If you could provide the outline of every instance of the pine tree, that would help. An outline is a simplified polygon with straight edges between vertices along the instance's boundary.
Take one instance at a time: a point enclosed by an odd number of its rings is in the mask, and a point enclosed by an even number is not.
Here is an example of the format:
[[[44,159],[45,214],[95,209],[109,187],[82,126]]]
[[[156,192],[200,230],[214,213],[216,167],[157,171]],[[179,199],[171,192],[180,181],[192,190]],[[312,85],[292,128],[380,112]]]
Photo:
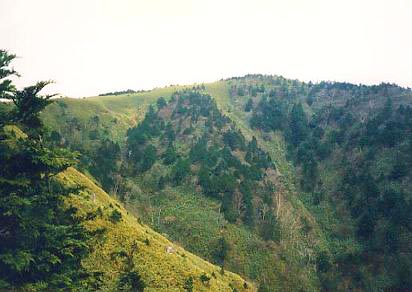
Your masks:
[[[12,80],[7,77],[18,75],[17,72],[13,69],[9,67],[10,64],[16,56],[5,51],[4,50],[0,50],[0,99],[11,99],[16,89],[14,85],[12,84]]]
[[[245,112],[250,112],[253,108],[253,102],[252,98],[249,98],[249,99],[245,106]]]
[[[309,132],[308,123],[303,107],[301,103],[299,103],[294,105],[291,112],[290,121],[290,141],[294,146],[298,146],[307,137]]]
[[[168,147],[163,155],[163,160],[164,164],[169,165],[173,164],[176,160],[177,159],[177,155],[174,145],[173,147],[173,143],[169,143]]]
[[[150,145],[146,147],[143,154],[143,159],[141,163],[140,169],[143,173],[144,172],[150,169],[155,162],[157,157],[156,154],[156,149],[154,146]]]
[[[89,235],[83,227],[81,218],[76,216],[76,209],[66,207],[64,200],[70,193],[78,193],[79,189],[69,189],[53,178],[59,173],[76,163],[76,154],[64,149],[46,147],[43,142],[42,135],[45,131],[38,114],[51,102],[50,97],[37,95],[49,82],[41,82],[21,90],[15,90],[11,83],[0,79],[0,96],[12,100],[14,106],[9,116],[4,119],[6,125],[0,128],[0,244],[0,289],[41,289],[45,290],[70,289],[76,286],[87,276],[81,266],[80,261],[87,254],[88,248],[86,243]],[[4,51],[0,51],[0,77],[4,78],[15,72],[4,67],[15,57]]]
[[[190,161],[188,160],[184,160],[180,158],[179,158],[176,163],[172,170],[172,175],[171,173],[174,182],[176,185],[180,185],[185,177],[190,173]]]
[[[160,109],[165,108],[163,107],[167,106],[167,101],[163,98],[165,97],[161,97],[157,100],[156,105],[157,103],[157,108]]]

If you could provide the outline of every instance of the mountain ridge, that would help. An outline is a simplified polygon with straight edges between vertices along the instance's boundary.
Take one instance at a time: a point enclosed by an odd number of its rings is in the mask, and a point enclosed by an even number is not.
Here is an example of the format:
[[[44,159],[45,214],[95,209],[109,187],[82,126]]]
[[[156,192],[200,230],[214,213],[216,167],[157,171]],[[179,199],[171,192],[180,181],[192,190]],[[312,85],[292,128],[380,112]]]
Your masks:
[[[360,239],[351,234],[347,240],[333,239],[336,235],[336,228],[355,227],[357,223],[347,215],[336,215],[336,208],[348,204],[346,199],[333,203],[321,202],[322,210],[317,204],[317,198],[325,197],[329,200],[335,200],[328,192],[331,187],[319,189],[318,182],[341,181],[323,162],[304,164],[301,157],[305,157],[304,147],[311,151],[313,147],[309,138],[320,133],[311,131],[325,126],[335,136],[336,120],[350,108],[359,122],[370,119],[384,107],[387,97],[391,98],[394,107],[407,107],[411,100],[411,90],[391,84],[369,86],[346,83],[322,82],[314,84],[265,75],[249,75],[240,78],[232,78],[216,82],[184,87],[165,88],[136,94],[98,97],[70,102],[85,106],[90,104],[99,108],[97,112],[100,119],[100,129],[104,128],[107,132],[98,132],[98,139],[90,139],[90,132],[98,129],[90,125],[93,115],[77,115],[78,109],[68,114],[79,117],[81,130],[66,131],[53,128],[72,141],[71,135],[77,131],[86,140],[73,145],[86,154],[95,152],[93,144],[99,145],[102,139],[110,139],[119,145],[119,149],[113,161],[104,163],[110,167],[103,171],[112,177],[121,170],[121,163],[115,167],[113,162],[128,160],[124,147],[127,128],[141,123],[150,104],[154,105],[158,97],[163,97],[166,102],[171,99],[175,91],[193,90],[212,95],[220,112],[229,119],[249,142],[255,137],[258,145],[268,154],[276,167],[277,185],[276,200],[278,223],[282,230],[280,243],[273,242],[277,256],[284,259],[278,265],[258,276],[262,291],[293,289],[317,290],[333,285],[328,289],[343,290],[364,285],[377,285],[365,274],[367,284],[357,282],[346,273],[325,276],[324,267],[330,265],[329,261],[337,261],[341,253],[360,252],[357,245]],[[135,191],[126,191],[123,199],[135,201],[126,203],[129,209],[141,215],[152,226],[171,234],[194,252],[213,260],[209,250],[197,245],[190,236],[184,239],[182,231],[170,227],[164,220],[176,220],[178,210],[166,200],[182,201],[185,197],[192,198],[199,190],[178,190],[173,187],[161,192],[166,198],[159,199],[152,195],[145,195],[147,182],[156,177],[151,175],[140,181],[127,183]],[[197,214],[194,208],[202,203],[213,208],[210,199],[190,200],[179,216],[186,219],[191,212],[207,219],[207,212]],[[54,107],[56,113],[46,110],[45,119],[49,125],[62,125],[60,117],[64,110]],[[234,257],[236,251],[243,252],[234,245],[242,241],[231,235],[238,227],[227,224],[227,238],[234,249],[229,253]],[[104,182],[106,177],[100,173],[93,173],[93,162],[84,161],[85,170],[92,170],[91,175],[97,177],[97,181]],[[296,282],[282,264],[292,270],[294,266],[305,278]],[[200,225],[201,244],[206,244],[208,235],[203,233],[212,231]],[[314,157],[332,150],[316,148],[319,154],[308,154]],[[191,227],[177,218],[177,226]],[[241,273],[250,277],[252,273],[244,267]],[[210,237],[218,242],[218,233],[211,233]],[[333,119],[319,120],[322,115],[330,115]],[[342,284],[330,284],[336,276]],[[162,171],[163,167],[155,163],[156,170]],[[116,123],[110,122],[112,118],[120,119]],[[94,157],[102,156],[99,149]],[[339,141],[331,146],[339,148]],[[226,264],[236,267],[230,260]],[[318,120],[324,123],[313,126]],[[168,198],[167,193],[177,195]],[[211,226],[213,221],[204,221]],[[160,216],[161,212],[165,212],[165,217]],[[119,196],[117,187],[114,193]],[[192,130],[197,131],[196,125]],[[154,221],[153,216],[159,217]]]

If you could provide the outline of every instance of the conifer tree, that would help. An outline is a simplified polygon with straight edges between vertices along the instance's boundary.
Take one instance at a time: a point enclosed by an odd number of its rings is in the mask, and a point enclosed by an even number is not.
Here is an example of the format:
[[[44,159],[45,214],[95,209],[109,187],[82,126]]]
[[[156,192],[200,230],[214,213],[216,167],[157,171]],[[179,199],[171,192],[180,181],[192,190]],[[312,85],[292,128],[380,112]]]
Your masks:
[[[45,131],[38,114],[51,102],[51,96],[42,96],[38,93],[50,82],[41,82],[18,91],[7,78],[15,72],[7,67],[15,56],[0,50],[0,97],[12,100],[14,106],[8,116],[3,117],[4,125],[0,125],[0,238],[0,290],[44,290],[71,289],[79,285],[87,276],[80,264],[82,257],[87,254],[88,248],[86,242],[88,234],[83,227],[81,218],[76,216],[76,209],[67,207],[64,200],[71,193],[76,193],[79,189],[69,189],[53,178],[59,173],[76,163],[76,154],[64,149],[45,147],[42,136]]]

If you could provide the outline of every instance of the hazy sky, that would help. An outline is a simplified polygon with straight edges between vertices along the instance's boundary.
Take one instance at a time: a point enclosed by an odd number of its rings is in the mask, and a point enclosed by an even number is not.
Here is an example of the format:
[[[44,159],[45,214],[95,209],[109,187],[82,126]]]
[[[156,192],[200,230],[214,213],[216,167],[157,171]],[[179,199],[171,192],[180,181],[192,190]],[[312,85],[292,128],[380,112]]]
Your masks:
[[[114,90],[133,89],[147,89],[158,86],[214,81],[223,78],[251,73],[277,74],[304,80],[330,80],[368,83],[393,82],[412,88],[412,0],[248,0],[35,0],[0,0],[0,47],[16,54],[20,57],[13,65],[23,75],[18,81],[18,85],[29,85],[35,81],[52,79],[57,82],[49,90],[71,96],[87,96]]]

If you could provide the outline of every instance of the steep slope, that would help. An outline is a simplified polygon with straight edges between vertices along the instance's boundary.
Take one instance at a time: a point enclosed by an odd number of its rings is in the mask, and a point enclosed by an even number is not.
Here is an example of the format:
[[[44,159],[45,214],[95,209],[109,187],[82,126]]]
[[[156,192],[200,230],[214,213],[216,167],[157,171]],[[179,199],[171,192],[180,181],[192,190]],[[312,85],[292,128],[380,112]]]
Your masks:
[[[234,111],[248,123],[249,127],[269,141],[276,135],[284,136],[286,144],[285,152],[295,172],[292,182],[298,192],[298,197],[316,220],[325,236],[327,248],[317,255],[317,269],[324,289],[345,291],[349,289],[372,290],[408,291],[412,285],[409,275],[412,267],[411,238],[412,218],[410,211],[412,207],[410,193],[411,188],[410,179],[411,116],[412,91],[392,84],[382,84],[375,86],[356,85],[345,83],[322,82],[318,84],[305,83],[272,76],[253,75],[229,80],[231,104],[235,107]]]
[[[99,96],[80,99],[62,98],[51,104],[42,114],[42,119],[49,128],[51,134],[48,139],[51,143],[83,153],[78,168],[89,176],[95,178],[95,182],[103,186],[109,192],[113,186],[113,178],[118,171],[120,156],[121,148],[124,143],[127,129],[135,125],[143,119],[148,106],[162,96],[167,99],[178,89],[186,88],[184,86],[171,86],[147,91],[118,95]]]
[[[80,210],[79,216],[88,216],[94,218],[87,223],[87,228],[94,232],[95,236],[90,243],[93,247],[92,253],[84,260],[83,264],[89,272],[99,275],[101,282],[96,284],[102,291],[116,291],[120,277],[131,267],[139,274],[146,285],[146,292],[155,289],[159,291],[181,291],[189,285],[189,279],[193,279],[193,291],[231,291],[235,289],[239,291],[255,291],[253,285],[245,281],[237,275],[227,271],[222,274],[221,269],[207,262],[185,250],[154,231],[131,215],[114,199],[98,187],[85,176],[72,168],[60,174],[58,179],[68,186],[79,186],[83,188],[83,195],[70,198],[68,203],[75,206]],[[201,282],[201,275],[205,275],[211,279]]]
[[[326,82],[315,84],[286,79],[278,76],[251,75],[225,80],[194,88],[212,96],[225,120],[246,145],[255,137],[257,146],[271,157],[275,189],[273,194],[276,223],[273,229],[280,238],[273,240],[262,239],[262,234],[247,224],[245,208],[241,208],[239,215],[234,221],[226,214],[222,198],[207,195],[199,180],[200,168],[205,162],[191,164],[182,184],[175,182],[176,172],[175,161],[169,165],[163,164],[169,144],[163,129],[158,137],[151,137],[137,148],[151,144],[156,151],[148,151],[144,156],[155,154],[154,161],[147,163],[129,156],[124,144],[127,126],[123,127],[118,138],[109,135],[109,140],[120,144],[115,156],[109,155],[113,150],[100,126],[93,128],[100,131],[96,139],[74,140],[63,130],[61,136],[75,147],[79,145],[93,145],[90,152],[78,149],[94,163],[84,164],[107,190],[122,199],[130,212],[137,214],[148,224],[179,242],[188,249],[208,259],[259,282],[263,291],[286,290],[349,290],[409,289],[410,285],[411,256],[410,235],[411,217],[408,217],[411,199],[409,142],[411,91],[391,84],[371,86]],[[141,122],[149,105],[162,95],[167,102],[174,93],[158,94],[154,91],[133,96],[126,95],[107,97],[106,105],[115,108],[123,122],[138,112]],[[172,149],[183,158],[188,158],[193,147],[204,132],[205,124],[192,121],[189,108],[188,120],[176,115],[164,119],[165,127],[170,120],[175,135],[178,124],[183,126]],[[109,165],[100,170],[117,179],[105,184],[97,171],[99,165]],[[213,132],[208,139],[221,148],[223,132]],[[138,162],[133,172],[125,174],[121,168],[125,161],[131,164]],[[392,111],[383,111],[390,97]],[[90,130],[83,126],[77,132],[90,134]],[[54,128],[63,126],[56,115]],[[87,105],[86,99],[78,101],[79,105]],[[252,206],[259,206],[259,200],[252,201]],[[97,159],[102,156],[107,158],[103,163]],[[187,164],[181,163],[182,169],[187,169]],[[116,125],[111,130],[118,132]],[[137,108],[129,108],[134,103]]]
[[[259,281],[262,291],[289,289],[316,290],[317,281],[313,264],[308,259],[314,251],[310,246],[314,232],[310,230],[303,232],[299,226],[304,223],[310,227],[311,223],[290,206],[290,199],[282,194],[282,181],[269,155],[261,149],[253,136],[249,142],[236,127],[234,123],[219,111],[214,100],[203,91],[188,90],[175,93],[169,102],[161,99],[157,101],[157,109],[151,107],[142,123],[128,131],[126,169],[121,176],[127,178],[119,183],[119,195],[126,200],[130,208],[137,208],[142,216],[152,224],[181,242],[185,247],[235,271]],[[196,226],[199,233],[196,238],[186,233],[184,227],[188,223],[193,225],[201,218],[208,221]],[[201,212],[194,212],[197,206],[201,208]],[[190,212],[194,213],[188,222]],[[210,207],[204,209],[199,204]],[[178,193],[184,193],[183,197]]]
[[[65,137],[73,137],[66,143],[72,143],[77,131],[82,133],[81,139],[90,140],[82,142],[86,144],[92,140],[96,139],[89,139],[89,132],[95,129],[94,126],[106,129],[105,135],[109,138],[117,142],[122,143],[128,128],[141,121],[148,106],[153,103],[161,96],[168,98],[177,90],[185,88],[185,86],[169,86],[171,87],[160,88],[149,91],[145,91],[119,95],[110,95],[91,97],[81,99],[63,98],[50,105],[42,115],[42,118],[51,129],[58,132]]]
[[[270,143],[262,138],[258,133],[254,133],[249,126],[234,110],[229,93],[229,86],[227,80],[195,87],[210,93],[216,99],[217,105],[234,124],[230,126],[241,130],[243,143],[247,144],[255,134],[259,145],[270,154],[275,167],[270,177],[275,177],[277,192],[270,200],[276,200],[274,206],[278,206],[275,221],[262,227],[268,228],[273,225],[273,230],[265,238],[276,237],[278,242],[267,242],[247,228],[226,221],[213,198],[205,197],[200,199],[194,195],[198,190],[167,188],[161,193],[176,196],[159,200],[151,194],[165,168],[154,165],[153,176],[150,171],[136,181],[126,180],[123,187],[119,182],[120,176],[116,175],[120,170],[119,161],[126,161],[125,153],[121,154],[120,148],[113,156],[113,147],[101,147],[104,143],[103,133],[93,140],[88,139],[91,130],[95,129],[101,131],[102,125],[92,127],[82,126],[66,131],[60,131],[66,143],[83,153],[83,170],[91,172],[104,187],[125,201],[128,208],[141,215],[145,221],[183,244],[186,248],[228,268],[261,282],[262,291],[267,290],[299,289],[312,290],[318,285],[313,262],[313,251],[311,247],[319,237],[313,232],[315,224],[299,200],[292,196],[287,195],[285,184],[288,188],[290,176],[279,177],[278,172],[285,173],[285,169],[290,169],[285,157],[284,143],[281,137],[277,136]],[[112,107],[124,112],[129,110],[133,111],[137,108],[130,108],[131,103],[143,105],[135,111],[143,113],[149,103],[155,101],[150,96],[160,96],[155,89],[150,95],[143,93],[136,96],[119,96],[90,98],[93,103],[101,98]],[[68,116],[80,116],[81,108],[88,106],[89,99],[76,101],[78,109],[68,103]],[[229,255],[224,262],[221,256],[216,255],[221,239],[227,240],[230,247]],[[117,177],[117,183],[113,180],[105,185],[105,178],[99,175],[99,170],[110,177]],[[193,236],[182,231],[188,228],[196,228],[197,232]],[[59,125],[64,127],[56,115],[53,127],[57,130]],[[191,142],[190,138],[180,142],[183,146]],[[203,126],[199,128],[193,125],[191,129],[202,131]],[[167,223],[168,219],[178,218],[176,222]],[[152,185],[151,190],[142,192],[150,184]],[[84,137],[76,140],[76,132]],[[301,226],[310,226],[303,232]],[[262,205],[264,212],[270,209]],[[164,94],[167,101],[171,95]],[[169,200],[174,200],[176,204],[170,204]],[[115,124],[111,131],[117,131]],[[101,157],[106,157],[105,161],[101,161]],[[317,244],[321,250],[323,244]],[[51,109],[44,116],[50,115]],[[195,225],[196,219],[200,222]]]
[[[301,270],[305,272],[312,281],[317,281],[316,270],[316,265],[318,254],[329,253],[324,233],[319,226],[315,217],[311,214],[303,203],[299,195],[299,191],[296,187],[296,172],[292,163],[288,158],[287,144],[282,133],[276,132],[266,133],[252,127],[250,123],[250,113],[246,112],[244,108],[250,96],[260,94],[265,91],[260,85],[256,85],[257,76],[251,75],[249,82],[245,82],[241,98],[236,94],[237,90],[236,86],[237,78],[211,83],[205,85],[206,89],[217,102],[219,107],[241,131],[244,136],[250,141],[255,136],[260,147],[269,154],[276,167],[278,173],[276,199],[277,203],[277,216],[282,229],[282,240],[280,241],[281,249],[279,252],[279,256],[287,258],[288,265],[298,264]],[[248,91],[251,88],[255,88],[253,93]],[[242,81],[244,78],[238,78]],[[272,77],[267,77],[271,80]]]

